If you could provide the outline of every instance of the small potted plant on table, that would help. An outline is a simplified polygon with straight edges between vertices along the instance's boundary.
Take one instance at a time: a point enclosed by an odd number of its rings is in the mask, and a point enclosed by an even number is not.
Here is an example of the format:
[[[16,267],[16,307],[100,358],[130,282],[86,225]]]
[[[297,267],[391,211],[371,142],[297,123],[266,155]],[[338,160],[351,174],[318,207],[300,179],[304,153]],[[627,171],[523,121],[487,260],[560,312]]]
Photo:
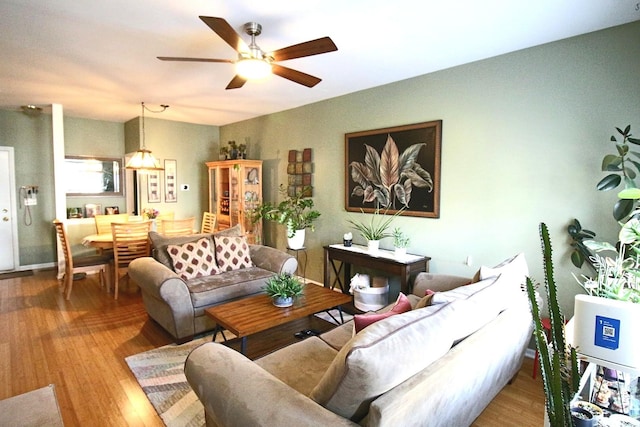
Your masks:
[[[407,248],[410,242],[409,236],[404,233],[400,228],[396,227],[392,232],[393,242],[394,240],[395,256],[397,257],[401,257],[405,256],[407,252]]]
[[[277,307],[285,308],[293,305],[293,298],[303,294],[304,286],[298,279],[298,278],[288,273],[282,273],[272,277],[267,280],[264,290],[273,300],[273,304]]]

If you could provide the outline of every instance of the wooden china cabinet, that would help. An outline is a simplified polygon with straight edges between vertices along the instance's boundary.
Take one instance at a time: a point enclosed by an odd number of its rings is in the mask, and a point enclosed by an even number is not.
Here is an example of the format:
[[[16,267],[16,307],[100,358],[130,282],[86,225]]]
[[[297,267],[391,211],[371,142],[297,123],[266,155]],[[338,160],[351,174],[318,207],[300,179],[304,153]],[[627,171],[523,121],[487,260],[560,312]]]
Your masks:
[[[225,229],[240,224],[241,228],[249,243],[261,243],[262,233],[262,220],[252,223],[252,215],[262,202],[262,160],[254,160],[236,159],[232,160],[206,162],[209,176],[209,211],[216,214],[217,229]]]

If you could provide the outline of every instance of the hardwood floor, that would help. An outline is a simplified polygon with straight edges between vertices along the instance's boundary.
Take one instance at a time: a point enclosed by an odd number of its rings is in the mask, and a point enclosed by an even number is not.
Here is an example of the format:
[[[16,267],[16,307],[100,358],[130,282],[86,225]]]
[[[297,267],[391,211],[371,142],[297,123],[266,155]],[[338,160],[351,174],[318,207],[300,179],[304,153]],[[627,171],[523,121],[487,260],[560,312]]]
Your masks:
[[[122,291],[117,302],[100,287],[96,275],[75,282],[70,301],[65,301],[59,292],[54,270],[37,271],[33,276],[0,280],[0,400],[54,383],[65,426],[162,426],[163,424],[124,361],[125,357],[170,343],[171,339],[162,329],[146,316],[139,293]],[[541,382],[531,378],[532,360],[527,358],[523,367],[514,382],[506,387],[475,422],[473,426],[542,426],[544,399]]]

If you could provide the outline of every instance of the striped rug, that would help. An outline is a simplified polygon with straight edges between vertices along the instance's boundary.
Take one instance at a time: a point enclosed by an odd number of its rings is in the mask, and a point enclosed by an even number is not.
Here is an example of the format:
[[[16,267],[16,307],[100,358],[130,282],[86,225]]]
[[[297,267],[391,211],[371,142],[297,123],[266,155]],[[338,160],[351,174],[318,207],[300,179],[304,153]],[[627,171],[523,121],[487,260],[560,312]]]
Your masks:
[[[171,427],[199,427],[205,425],[204,410],[202,405],[188,383],[184,374],[184,365],[186,358],[192,349],[206,342],[211,342],[211,334],[181,345],[172,344],[127,357],[125,360],[143,390],[166,426]],[[338,310],[330,310],[333,318],[326,312],[316,314],[316,316],[332,323],[336,323],[334,319],[339,319]],[[235,337],[231,332],[224,331],[228,340]],[[350,320],[352,316],[344,312],[344,321]],[[219,342],[223,341],[223,337],[219,333],[215,341]]]
[[[147,397],[167,427],[180,427],[185,426],[196,427],[205,426],[204,410],[202,405],[188,383],[184,374],[184,364],[187,356],[191,350],[200,345],[211,340],[211,335],[180,345],[172,344],[124,358]],[[225,334],[228,339],[235,337],[226,330]],[[223,341],[219,333],[216,341]]]

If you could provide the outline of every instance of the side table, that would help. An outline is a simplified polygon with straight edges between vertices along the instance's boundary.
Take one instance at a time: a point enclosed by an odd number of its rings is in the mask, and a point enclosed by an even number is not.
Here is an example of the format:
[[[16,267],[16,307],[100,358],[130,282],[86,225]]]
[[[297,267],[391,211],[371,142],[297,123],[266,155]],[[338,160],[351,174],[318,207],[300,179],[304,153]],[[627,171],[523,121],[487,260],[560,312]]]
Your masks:
[[[369,252],[367,247],[356,245],[348,247],[341,244],[324,246],[324,286],[333,289],[337,283],[344,294],[349,292],[349,283],[351,276],[351,264],[382,271],[390,275],[400,277],[401,292],[406,294],[410,293],[410,277],[420,272],[428,272],[430,257],[410,254],[400,257],[396,257],[393,251],[381,250],[374,252]],[[331,280],[332,270],[336,279]],[[341,262],[340,267],[336,266],[336,261]]]

